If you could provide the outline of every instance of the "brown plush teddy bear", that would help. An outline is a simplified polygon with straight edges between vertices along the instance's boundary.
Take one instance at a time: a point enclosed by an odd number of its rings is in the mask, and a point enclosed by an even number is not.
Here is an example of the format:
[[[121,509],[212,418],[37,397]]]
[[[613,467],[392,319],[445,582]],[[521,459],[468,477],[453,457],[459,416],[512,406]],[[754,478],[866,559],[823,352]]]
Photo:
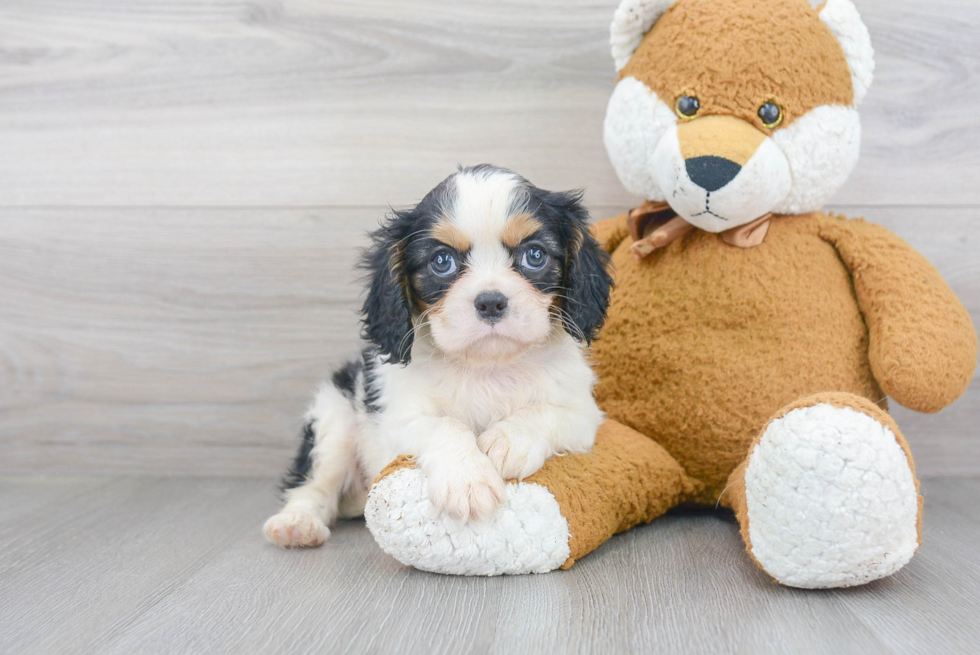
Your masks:
[[[938,412],[965,391],[976,365],[977,339],[970,317],[932,265],[883,227],[818,211],[856,164],[861,137],[857,107],[871,84],[873,55],[867,30],[850,0],[829,0],[816,10],[805,0],[622,0],[612,24],[612,49],[619,76],[606,116],[605,139],[610,158],[625,187],[649,201],[627,214],[597,224],[597,239],[612,253],[616,282],[606,325],[593,349],[600,405],[608,415],[591,454],[556,457],[530,479],[508,485],[506,504],[489,524],[457,524],[430,511],[423,476],[405,459],[394,462],[374,483],[366,511],[368,524],[382,548],[404,562],[431,571],[477,574],[540,572],[568,566],[617,532],[653,519],[676,505],[722,505],[735,510],[750,557],[776,581],[798,587],[852,586],[890,575],[907,563],[920,543],[921,500],[909,446],[887,412],[886,395],[915,411]]]

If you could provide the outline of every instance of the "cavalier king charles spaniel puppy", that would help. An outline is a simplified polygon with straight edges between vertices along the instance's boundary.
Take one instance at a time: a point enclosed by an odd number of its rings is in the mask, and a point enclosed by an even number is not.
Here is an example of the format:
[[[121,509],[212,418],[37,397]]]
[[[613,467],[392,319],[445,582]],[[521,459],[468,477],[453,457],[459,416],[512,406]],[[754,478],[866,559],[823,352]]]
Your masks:
[[[432,506],[459,521],[488,519],[502,502],[505,479],[523,479],[539,470],[552,454],[589,451],[603,416],[593,397],[594,375],[588,363],[586,347],[604,321],[612,280],[608,271],[608,258],[591,235],[580,192],[548,192],[509,170],[483,165],[459,170],[436,187],[415,208],[391,213],[375,233],[361,263],[370,277],[363,313],[363,336],[368,345],[356,359],[340,369],[319,390],[308,413],[298,456],[284,479],[285,507],[264,524],[267,539],[282,547],[315,547],[328,538],[335,518],[361,516],[372,480],[399,454],[412,455],[426,476]]]

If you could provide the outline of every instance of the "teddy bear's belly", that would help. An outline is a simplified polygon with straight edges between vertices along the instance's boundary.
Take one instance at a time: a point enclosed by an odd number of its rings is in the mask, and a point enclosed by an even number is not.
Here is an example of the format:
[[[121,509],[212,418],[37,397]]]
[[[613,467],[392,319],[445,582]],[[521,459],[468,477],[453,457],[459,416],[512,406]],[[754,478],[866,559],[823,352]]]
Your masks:
[[[802,217],[775,221],[763,245],[745,250],[727,245],[716,236],[697,231],[639,262],[629,253],[629,239],[613,254],[617,282],[605,327],[592,349],[598,377],[597,398],[609,416],[655,439],[671,453],[691,475],[706,485],[695,501],[714,504],[729,475],[746,454],[750,443],[774,412],[796,399],[821,391],[847,391],[878,401],[884,398],[873,379],[868,360],[868,333],[854,295],[850,277],[833,247],[816,236],[811,223]]]

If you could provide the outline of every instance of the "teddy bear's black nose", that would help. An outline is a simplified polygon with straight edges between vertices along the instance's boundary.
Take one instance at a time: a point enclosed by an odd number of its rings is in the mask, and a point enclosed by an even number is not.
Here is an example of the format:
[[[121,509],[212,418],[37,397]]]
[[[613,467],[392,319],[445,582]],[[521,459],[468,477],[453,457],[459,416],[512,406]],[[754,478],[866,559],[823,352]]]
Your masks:
[[[739,164],[727,159],[715,156],[701,156],[686,160],[686,169],[691,180],[696,184],[709,192],[713,192],[724,187],[736,177],[742,168]]]

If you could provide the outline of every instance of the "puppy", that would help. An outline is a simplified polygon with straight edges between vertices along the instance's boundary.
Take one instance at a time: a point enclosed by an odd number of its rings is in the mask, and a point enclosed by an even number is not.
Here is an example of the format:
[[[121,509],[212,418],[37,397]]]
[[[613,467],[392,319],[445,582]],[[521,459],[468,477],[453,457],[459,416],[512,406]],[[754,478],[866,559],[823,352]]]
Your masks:
[[[337,517],[361,516],[371,481],[399,454],[413,455],[427,479],[431,505],[460,521],[488,519],[504,499],[504,479],[522,479],[536,472],[555,453],[589,451],[603,416],[592,397],[594,378],[584,350],[604,321],[612,281],[606,256],[589,233],[588,217],[579,192],[558,193],[541,190],[510,170],[483,165],[459,170],[432,190],[414,209],[393,212],[375,233],[361,263],[371,277],[363,313],[363,336],[369,345],[320,388],[309,411],[298,456],[284,479],[285,507],[264,524],[267,539],[283,548],[317,546],[330,536],[329,527]]]

